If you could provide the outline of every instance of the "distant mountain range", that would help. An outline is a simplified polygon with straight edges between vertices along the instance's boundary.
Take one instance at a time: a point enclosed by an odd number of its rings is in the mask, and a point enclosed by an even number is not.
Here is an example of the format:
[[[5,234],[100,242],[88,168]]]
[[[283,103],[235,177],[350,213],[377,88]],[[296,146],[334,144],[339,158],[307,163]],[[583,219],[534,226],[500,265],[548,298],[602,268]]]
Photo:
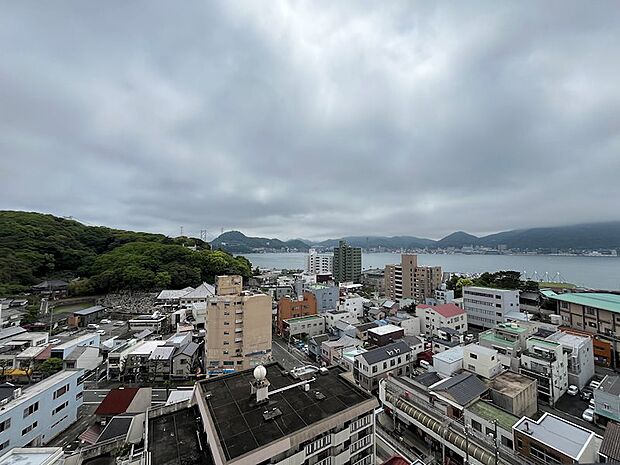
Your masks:
[[[238,231],[227,231],[211,242],[212,249],[220,248],[232,253],[248,253],[266,250],[280,251],[291,250],[307,251],[310,247],[329,248],[337,246],[340,240],[345,240],[351,246],[366,248],[382,248],[390,250],[411,249],[461,248],[471,246],[490,247],[494,248],[504,244],[508,249],[553,251],[573,249],[578,250],[620,249],[620,221],[616,222],[595,223],[566,226],[512,230],[479,237],[461,231],[455,232],[437,241],[413,236],[396,236],[392,237],[376,236],[353,236],[316,242],[299,239],[285,241],[258,237],[249,237]]]

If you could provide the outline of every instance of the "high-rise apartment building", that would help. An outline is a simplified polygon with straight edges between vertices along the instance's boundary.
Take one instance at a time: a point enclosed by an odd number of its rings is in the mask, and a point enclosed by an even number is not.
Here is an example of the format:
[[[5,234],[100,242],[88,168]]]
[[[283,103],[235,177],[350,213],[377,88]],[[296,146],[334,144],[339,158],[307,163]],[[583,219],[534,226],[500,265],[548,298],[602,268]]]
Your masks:
[[[237,371],[253,367],[264,362],[271,350],[272,342],[272,301],[271,297],[261,293],[244,292],[242,288],[242,276],[218,276],[216,282],[216,295],[208,299],[207,304],[205,347],[205,363],[209,374],[219,374],[232,371]]]
[[[401,254],[401,264],[393,264],[385,266],[385,290],[388,297],[392,299],[409,298],[413,299],[418,303],[425,303],[426,299],[433,297],[435,289],[440,288],[442,280],[442,269],[438,266],[432,267],[418,266],[417,261],[417,256],[414,254]]]
[[[361,258],[361,248],[348,246],[345,241],[340,241],[338,247],[334,248],[333,257],[333,276],[334,280],[340,283],[343,282],[359,282],[361,278],[362,259]]]
[[[333,266],[333,261],[334,257],[330,254],[320,254],[313,249],[310,249],[309,253],[306,260],[306,269],[307,273],[323,275],[328,274],[332,274]]]

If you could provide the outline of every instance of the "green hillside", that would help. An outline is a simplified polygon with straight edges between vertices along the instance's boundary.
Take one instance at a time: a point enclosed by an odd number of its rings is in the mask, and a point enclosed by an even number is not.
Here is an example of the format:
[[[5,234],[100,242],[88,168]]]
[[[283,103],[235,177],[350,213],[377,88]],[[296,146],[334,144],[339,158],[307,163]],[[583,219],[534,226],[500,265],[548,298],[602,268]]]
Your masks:
[[[69,280],[80,279],[71,283],[71,291],[77,295],[127,289],[136,290],[151,290],[166,287],[181,288],[189,285],[194,286],[203,281],[213,282],[215,274],[236,273],[248,278],[251,274],[251,265],[247,259],[233,256],[221,251],[212,251],[207,243],[195,238],[170,238],[163,235],[87,226],[76,221],[38,213],[7,211],[0,211],[0,296],[28,290],[31,285],[46,279],[54,278]],[[196,246],[196,251],[185,246]]]

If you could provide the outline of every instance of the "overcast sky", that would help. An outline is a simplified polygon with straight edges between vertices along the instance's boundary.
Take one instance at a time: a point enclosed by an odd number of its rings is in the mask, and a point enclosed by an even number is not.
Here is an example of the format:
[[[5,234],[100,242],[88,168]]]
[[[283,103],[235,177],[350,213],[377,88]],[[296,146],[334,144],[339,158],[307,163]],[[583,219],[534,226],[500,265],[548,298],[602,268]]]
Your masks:
[[[351,235],[412,235],[437,238],[459,229],[478,234],[516,228],[620,219],[620,8],[617,1],[543,2],[313,1],[309,2],[247,1],[144,1],[84,2],[79,2],[4,1],[0,23],[0,208],[39,211],[74,217],[89,223],[179,235],[180,226],[192,236],[206,228],[211,239],[223,229],[270,237],[315,239]]]

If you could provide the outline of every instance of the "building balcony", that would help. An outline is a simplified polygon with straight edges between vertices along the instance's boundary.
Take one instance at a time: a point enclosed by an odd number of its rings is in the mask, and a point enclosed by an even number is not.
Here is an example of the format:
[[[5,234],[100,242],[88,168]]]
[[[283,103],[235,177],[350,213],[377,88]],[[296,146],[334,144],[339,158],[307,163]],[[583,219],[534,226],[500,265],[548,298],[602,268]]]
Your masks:
[[[352,455],[369,446],[373,443],[372,442],[373,435],[369,434],[369,435],[363,437],[357,441],[352,444],[350,448],[351,454]]]

